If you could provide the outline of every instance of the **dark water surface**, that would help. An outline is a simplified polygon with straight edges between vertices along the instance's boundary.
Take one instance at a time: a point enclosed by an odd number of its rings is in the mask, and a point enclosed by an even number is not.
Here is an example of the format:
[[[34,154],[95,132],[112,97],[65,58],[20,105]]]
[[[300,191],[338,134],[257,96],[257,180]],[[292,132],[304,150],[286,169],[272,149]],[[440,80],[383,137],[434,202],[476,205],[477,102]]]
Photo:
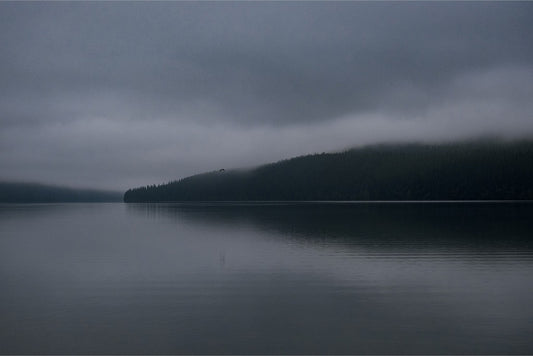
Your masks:
[[[168,354],[181,353],[306,353],[388,353],[460,354],[533,353],[533,203],[451,203],[293,204],[275,203],[271,204],[78,204],[0,205],[0,353]]]

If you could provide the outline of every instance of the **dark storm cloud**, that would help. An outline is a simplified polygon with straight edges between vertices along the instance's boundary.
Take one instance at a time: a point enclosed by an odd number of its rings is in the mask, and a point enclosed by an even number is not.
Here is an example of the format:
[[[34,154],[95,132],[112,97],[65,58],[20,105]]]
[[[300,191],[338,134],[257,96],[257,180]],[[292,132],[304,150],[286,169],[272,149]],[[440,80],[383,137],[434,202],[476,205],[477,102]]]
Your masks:
[[[469,3],[263,2],[179,2],[4,3],[0,3],[0,151],[4,177],[53,180],[124,188],[151,180],[160,181],[222,166],[240,166],[283,158],[287,156],[387,140],[449,139],[496,132],[510,136],[533,132],[531,97],[533,93],[533,4],[498,2]]]

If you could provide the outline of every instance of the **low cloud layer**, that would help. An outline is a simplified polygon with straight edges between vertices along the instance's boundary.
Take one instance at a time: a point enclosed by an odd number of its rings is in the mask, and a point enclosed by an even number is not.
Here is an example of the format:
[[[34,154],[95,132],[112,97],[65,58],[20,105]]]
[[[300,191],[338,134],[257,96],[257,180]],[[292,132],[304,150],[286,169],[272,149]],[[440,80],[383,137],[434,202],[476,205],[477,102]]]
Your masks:
[[[423,3],[310,2],[132,3],[0,3],[0,178],[114,189],[164,182],[207,170],[255,165],[307,153],[331,151],[377,142],[443,141],[487,135],[516,139],[533,135],[533,3]]]

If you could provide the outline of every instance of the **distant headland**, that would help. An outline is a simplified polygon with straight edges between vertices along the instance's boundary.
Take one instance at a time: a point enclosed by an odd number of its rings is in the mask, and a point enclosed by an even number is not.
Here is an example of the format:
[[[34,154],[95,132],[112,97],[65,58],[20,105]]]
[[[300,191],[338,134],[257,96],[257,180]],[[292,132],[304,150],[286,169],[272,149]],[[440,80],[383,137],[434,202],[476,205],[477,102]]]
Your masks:
[[[89,189],[80,189],[35,183],[13,182],[0,182],[0,203],[44,203],[67,202],[121,202],[122,194],[118,192]]]

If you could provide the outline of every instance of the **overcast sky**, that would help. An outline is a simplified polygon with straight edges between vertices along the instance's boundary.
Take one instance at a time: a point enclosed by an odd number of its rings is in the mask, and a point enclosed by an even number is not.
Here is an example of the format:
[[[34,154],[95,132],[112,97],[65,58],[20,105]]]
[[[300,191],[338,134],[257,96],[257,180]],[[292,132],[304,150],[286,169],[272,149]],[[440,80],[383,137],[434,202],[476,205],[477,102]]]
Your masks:
[[[337,150],[378,142],[455,140],[484,135],[499,135],[508,139],[533,135],[533,2],[287,2],[0,2],[0,179],[34,181],[82,187],[121,189],[169,181],[196,173],[223,168],[251,166],[303,154]]]

